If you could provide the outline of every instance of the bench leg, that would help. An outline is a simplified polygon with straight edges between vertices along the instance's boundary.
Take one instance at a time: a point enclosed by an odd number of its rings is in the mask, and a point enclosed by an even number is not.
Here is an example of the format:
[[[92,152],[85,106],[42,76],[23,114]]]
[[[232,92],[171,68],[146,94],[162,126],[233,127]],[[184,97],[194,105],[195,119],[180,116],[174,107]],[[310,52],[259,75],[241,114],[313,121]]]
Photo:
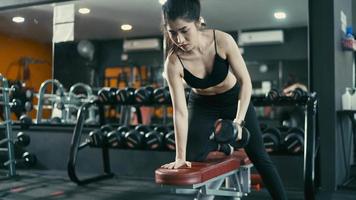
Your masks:
[[[215,197],[215,195],[208,195],[204,194],[206,193],[205,191],[210,189],[211,190],[218,190],[221,186],[224,181],[224,179],[219,179],[217,180],[212,182],[204,186],[199,190],[197,195],[195,199],[193,200],[213,200]]]

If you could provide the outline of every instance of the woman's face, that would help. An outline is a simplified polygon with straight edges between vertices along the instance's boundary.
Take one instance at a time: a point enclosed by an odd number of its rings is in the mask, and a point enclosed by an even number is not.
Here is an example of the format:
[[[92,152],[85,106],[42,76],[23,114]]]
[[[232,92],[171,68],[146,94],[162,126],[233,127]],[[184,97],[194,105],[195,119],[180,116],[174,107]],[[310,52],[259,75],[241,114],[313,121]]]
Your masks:
[[[169,37],[174,44],[183,51],[186,52],[190,51],[196,47],[198,43],[198,30],[197,26],[195,22],[187,22],[187,21],[180,18],[177,19],[173,21],[169,20],[168,21],[166,27]]]

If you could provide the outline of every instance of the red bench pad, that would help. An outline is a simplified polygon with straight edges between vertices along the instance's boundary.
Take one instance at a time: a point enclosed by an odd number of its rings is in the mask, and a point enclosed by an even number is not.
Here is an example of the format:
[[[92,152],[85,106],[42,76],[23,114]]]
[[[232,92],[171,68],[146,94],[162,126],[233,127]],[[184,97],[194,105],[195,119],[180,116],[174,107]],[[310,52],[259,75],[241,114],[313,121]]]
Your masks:
[[[212,152],[208,155],[206,160],[203,162],[192,162],[192,168],[184,167],[177,169],[168,169],[160,168],[155,171],[155,179],[156,183],[160,184],[173,185],[188,185],[200,183],[211,179],[218,176],[239,168],[240,164],[243,165],[248,164],[249,161],[246,154],[242,151],[235,151],[233,155],[227,156],[220,152]]]

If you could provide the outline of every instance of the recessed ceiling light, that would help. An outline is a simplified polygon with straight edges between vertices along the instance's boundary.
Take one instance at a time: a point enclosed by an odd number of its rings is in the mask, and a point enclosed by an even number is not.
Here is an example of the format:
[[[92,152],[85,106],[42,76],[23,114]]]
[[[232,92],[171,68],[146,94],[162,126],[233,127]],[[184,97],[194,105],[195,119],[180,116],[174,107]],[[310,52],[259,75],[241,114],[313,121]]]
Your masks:
[[[89,14],[90,13],[90,9],[86,8],[81,8],[77,11],[82,14]]]
[[[159,0],[159,2],[162,6],[167,0]]]
[[[286,17],[286,13],[284,12],[275,12],[274,15],[275,18],[278,19],[285,19]]]
[[[121,29],[125,31],[128,31],[132,29],[132,26],[129,24],[123,24],[122,26],[121,24]]]
[[[25,20],[25,18],[18,16],[14,17],[12,19],[13,22],[18,23],[23,23]]]

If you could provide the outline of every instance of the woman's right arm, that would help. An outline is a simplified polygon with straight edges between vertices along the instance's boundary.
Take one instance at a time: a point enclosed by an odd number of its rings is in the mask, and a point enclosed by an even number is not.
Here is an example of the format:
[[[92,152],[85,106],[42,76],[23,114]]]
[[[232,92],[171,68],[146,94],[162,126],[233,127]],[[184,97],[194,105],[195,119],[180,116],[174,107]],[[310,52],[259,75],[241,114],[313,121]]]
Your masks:
[[[177,63],[177,56],[170,54],[165,63],[165,68],[164,72],[167,80],[171,97],[173,109],[173,118],[175,135],[176,149],[176,157],[174,162],[161,166],[168,169],[177,168],[186,165],[189,167],[191,166],[190,162],[186,162],[186,151],[188,128],[188,118],[187,103],[186,103],[184,87],[182,79],[182,69]]]

